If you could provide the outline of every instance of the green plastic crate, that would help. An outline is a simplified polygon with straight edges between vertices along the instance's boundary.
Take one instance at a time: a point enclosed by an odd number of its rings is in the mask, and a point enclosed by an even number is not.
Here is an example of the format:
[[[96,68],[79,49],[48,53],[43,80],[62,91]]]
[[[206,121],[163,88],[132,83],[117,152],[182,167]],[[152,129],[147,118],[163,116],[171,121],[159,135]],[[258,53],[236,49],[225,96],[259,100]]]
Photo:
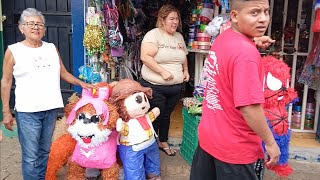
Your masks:
[[[183,136],[182,143],[180,149],[180,153],[183,158],[190,164],[192,163],[193,156],[196,149],[198,145],[198,131],[197,131],[201,116],[195,116],[187,112],[189,111],[185,108],[182,109],[183,119]]]

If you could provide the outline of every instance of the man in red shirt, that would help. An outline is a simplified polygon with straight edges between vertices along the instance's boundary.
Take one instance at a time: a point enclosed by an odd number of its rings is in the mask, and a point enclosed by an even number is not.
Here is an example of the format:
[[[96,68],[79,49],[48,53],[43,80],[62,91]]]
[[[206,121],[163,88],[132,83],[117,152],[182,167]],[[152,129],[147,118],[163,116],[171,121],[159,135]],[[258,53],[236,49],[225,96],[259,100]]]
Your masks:
[[[263,36],[269,23],[269,5],[268,0],[233,0],[231,3],[231,16],[232,26],[216,38],[209,52],[208,59],[205,65],[205,70],[207,74],[205,92],[202,110],[202,117],[198,128],[199,140],[199,145],[195,153],[192,165],[190,180],[195,180],[226,180],[240,180],[257,179],[254,168],[254,163],[260,158],[264,157],[263,151],[261,145],[262,139],[266,144],[266,149],[269,156],[268,165],[272,165],[278,162],[280,151],[266,122],[262,106],[264,102],[263,85],[264,74],[260,55],[253,40],[254,37],[259,37]]]

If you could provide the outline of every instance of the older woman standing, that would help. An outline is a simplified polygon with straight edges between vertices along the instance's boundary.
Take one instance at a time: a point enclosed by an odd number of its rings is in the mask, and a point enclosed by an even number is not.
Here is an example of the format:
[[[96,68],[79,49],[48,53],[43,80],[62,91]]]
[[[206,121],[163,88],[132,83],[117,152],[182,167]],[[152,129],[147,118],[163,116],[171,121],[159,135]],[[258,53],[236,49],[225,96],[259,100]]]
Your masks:
[[[159,133],[159,140],[158,144],[160,150],[164,151],[168,156],[175,156],[175,151],[171,148],[167,142],[170,123],[170,116],[176,104],[180,97],[180,93],[183,87],[183,83],[189,80],[188,68],[186,55],[188,54],[186,46],[182,35],[176,30],[181,28],[181,18],[178,9],[170,5],[165,5],[160,8],[158,14],[156,28],[149,31],[145,36],[142,42],[141,49],[141,59],[143,63],[141,71],[142,78],[139,82],[144,86],[151,87],[153,91],[153,97],[150,101],[151,108],[156,107],[160,107],[160,115],[153,123],[154,128],[157,133]]]
[[[23,41],[10,45],[5,53],[3,67],[3,76],[1,82],[1,96],[3,104],[3,123],[8,130],[12,130],[13,120],[13,116],[11,115],[9,106],[10,92],[13,76],[15,79],[15,115],[17,123],[19,141],[21,145],[22,155],[22,174],[24,180],[33,180],[44,179],[47,166],[48,156],[50,149],[51,141],[55,125],[58,112],[57,108],[63,107],[63,102],[60,87],[60,78],[67,82],[80,86],[84,88],[91,86],[79,80],[69,73],[64,66],[57,50],[54,44],[41,41],[45,33],[45,19],[42,13],[32,8],[28,8],[22,12],[19,22],[19,28],[21,32],[25,37]]]

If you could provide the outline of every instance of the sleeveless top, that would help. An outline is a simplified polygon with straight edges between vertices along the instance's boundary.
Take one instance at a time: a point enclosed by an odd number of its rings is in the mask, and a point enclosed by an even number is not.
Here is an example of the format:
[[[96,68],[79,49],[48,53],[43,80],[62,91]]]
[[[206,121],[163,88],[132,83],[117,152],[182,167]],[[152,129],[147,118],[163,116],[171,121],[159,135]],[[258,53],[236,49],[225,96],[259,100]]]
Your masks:
[[[26,46],[19,42],[8,46],[9,49],[13,55],[14,61],[15,63],[13,67],[13,75],[15,79],[15,109],[19,112],[36,112],[59,108],[64,107],[60,87],[60,59],[54,44],[42,41],[42,46],[37,48],[31,48]]]
[[[178,84],[182,83],[184,78],[183,73],[183,63],[187,60],[187,56],[188,52],[182,35],[178,32],[171,36],[162,30],[158,28],[154,28],[147,33],[144,37],[142,43],[152,43],[158,47],[158,51],[154,57],[154,60],[162,67],[171,73],[174,77],[174,79],[167,81],[162,78],[162,76],[143,64],[141,70],[142,78],[149,82],[153,84],[160,85],[171,85]]]

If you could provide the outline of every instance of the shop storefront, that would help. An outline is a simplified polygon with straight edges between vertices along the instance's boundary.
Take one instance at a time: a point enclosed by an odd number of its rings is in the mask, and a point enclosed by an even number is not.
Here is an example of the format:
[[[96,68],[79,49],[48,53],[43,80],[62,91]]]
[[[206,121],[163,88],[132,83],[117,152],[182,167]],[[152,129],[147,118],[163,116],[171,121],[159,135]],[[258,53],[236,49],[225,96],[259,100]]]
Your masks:
[[[79,72],[79,68],[91,66],[93,74],[103,74],[106,81],[129,77],[134,79],[138,77],[140,64],[139,59],[139,44],[142,36],[131,33],[137,30],[137,26],[144,18],[145,14],[141,14],[138,18],[131,14],[137,6],[142,7],[141,1],[125,1],[125,3],[118,3],[114,1],[102,1],[72,0],[72,10],[73,32],[72,39],[73,43],[73,71],[75,75],[81,75],[87,79],[85,72]],[[267,34],[269,36],[276,40],[276,43],[265,52],[262,51],[262,54],[273,52],[272,53],[286,62],[291,68],[291,77],[290,86],[294,88],[298,93],[299,101],[293,105],[289,106],[288,110],[290,126],[293,131],[298,132],[316,133],[318,124],[319,114],[319,96],[317,96],[317,88],[309,86],[309,84],[301,78],[309,53],[315,45],[313,42],[313,35],[312,28],[315,17],[314,5],[317,0],[270,0],[270,14],[272,18]],[[86,28],[90,23],[89,16],[93,17],[97,13],[103,14],[101,18],[110,18],[117,21],[119,27],[123,26],[127,32],[120,31],[123,37],[122,42],[115,38],[115,46],[109,48],[116,50],[118,54],[112,56],[111,51],[107,52],[101,50],[99,44],[93,45],[98,39],[94,42],[87,42],[87,47],[83,47],[84,39],[89,39],[90,32]],[[195,53],[194,78],[194,85],[198,84],[201,69],[203,65],[203,61],[207,54],[207,50],[194,49],[191,47],[189,53]],[[150,16],[153,16],[160,3],[157,1],[148,1],[147,6],[151,9]],[[226,11],[224,7],[213,6],[212,11],[214,17]],[[187,16],[192,19],[192,10],[197,7],[190,7],[197,4],[191,2]],[[117,34],[117,29],[112,29],[111,25],[104,24],[109,32]],[[90,77],[92,81],[99,81],[99,78]],[[117,7],[118,14],[113,13],[114,7]],[[95,51],[99,56],[89,55]],[[99,18],[93,21],[99,25]],[[120,49],[119,42],[125,49]],[[107,60],[104,55],[108,56]],[[115,37],[110,34],[110,37]],[[103,21],[109,23],[110,21]],[[119,52],[118,50],[125,50]]]

